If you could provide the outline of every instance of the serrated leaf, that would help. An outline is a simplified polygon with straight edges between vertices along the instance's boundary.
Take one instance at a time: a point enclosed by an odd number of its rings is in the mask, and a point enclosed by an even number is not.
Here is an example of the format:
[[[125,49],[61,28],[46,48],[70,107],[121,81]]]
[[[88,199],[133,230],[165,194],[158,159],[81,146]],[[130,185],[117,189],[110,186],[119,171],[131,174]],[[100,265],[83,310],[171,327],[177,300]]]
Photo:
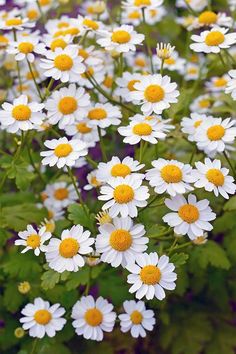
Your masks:
[[[31,279],[41,272],[42,269],[37,258],[38,257],[35,257],[33,253],[29,251],[29,252],[22,254],[16,253],[12,253],[9,258],[5,263],[3,267],[4,272],[12,277],[17,277],[22,280],[29,279]]]
[[[60,278],[60,273],[57,272],[51,269],[49,270],[48,270],[42,274],[41,279],[42,280],[41,285],[44,290],[46,290],[54,288],[57,283],[59,282]]]
[[[160,237],[167,232],[169,228],[161,225],[155,224],[157,225],[154,225],[147,230],[146,235],[147,237],[151,238]]]
[[[69,277],[67,283],[66,281],[66,286],[67,290],[71,290],[76,288],[80,285],[84,285],[87,284],[89,277],[89,268],[84,268],[75,273],[71,273]]]
[[[24,296],[21,294],[19,292],[17,288],[17,283],[15,282],[13,283],[8,283],[4,291],[3,300],[3,302],[6,307],[8,311],[13,312],[13,313],[17,311],[24,301]]]
[[[95,219],[90,213],[89,215],[89,210],[87,206],[85,205],[84,204],[84,208],[79,204],[71,204],[68,208],[68,214],[69,212],[68,218],[76,225],[81,225],[89,229],[93,229],[93,227]]]
[[[234,196],[230,198],[225,204],[223,209],[226,211],[232,211],[236,210],[236,196]]]
[[[181,265],[185,264],[189,257],[189,255],[185,253],[181,252],[182,253],[175,253],[172,257],[171,255],[170,261],[177,267],[181,266]]]

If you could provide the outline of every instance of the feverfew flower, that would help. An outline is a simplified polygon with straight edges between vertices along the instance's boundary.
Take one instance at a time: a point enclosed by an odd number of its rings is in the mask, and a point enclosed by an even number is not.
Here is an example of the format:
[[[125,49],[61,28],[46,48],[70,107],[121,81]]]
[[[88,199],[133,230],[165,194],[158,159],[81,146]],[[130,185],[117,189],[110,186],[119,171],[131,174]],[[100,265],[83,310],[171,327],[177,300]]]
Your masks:
[[[45,252],[47,246],[44,245],[45,241],[49,240],[51,237],[51,233],[46,231],[46,227],[41,227],[37,232],[32,225],[28,225],[26,230],[24,231],[19,232],[18,235],[20,239],[15,240],[15,245],[20,246],[25,246],[25,248],[20,253],[24,253],[30,250],[33,250],[35,255],[39,257],[40,251]]]
[[[171,83],[169,76],[162,76],[159,74],[154,75],[148,75],[144,76],[140,81],[134,84],[134,88],[135,90],[130,93],[132,99],[137,100],[141,106],[141,110],[145,115],[149,115],[152,113],[161,114],[163,110],[164,110],[170,107],[170,103],[176,103],[180,92],[176,90],[178,84],[174,83]]]
[[[47,185],[45,190],[44,192],[47,197],[44,202],[44,205],[49,208],[61,209],[66,207],[71,204],[75,201],[77,200],[77,195],[73,185],[71,184],[69,185],[65,182],[58,182],[51,184]]]
[[[101,103],[96,103],[92,108],[87,111],[87,115],[86,117],[88,122],[88,126],[92,127],[97,126],[101,128],[106,128],[110,126],[111,125],[118,125],[120,124],[120,120],[122,116],[121,112],[119,108],[109,103],[99,104]]]
[[[44,108],[44,104],[35,102],[28,102],[28,97],[24,94],[13,100],[13,104],[7,103],[9,102],[4,102],[2,105],[3,110],[0,111],[0,122],[3,128],[7,129],[7,131],[11,133],[15,133],[20,130],[25,131],[29,130],[34,129],[36,125],[42,125],[44,117],[42,110]]]
[[[49,267],[58,272],[61,273],[65,271],[76,272],[82,267],[84,266],[85,262],[83,256],[93,251],[91,246],[94,242],[94,238],[90,237],[91,234],[88,230],[84,231],[82,225],[76,225],[69,229],[63,231],[60,238],[52,238],[49,243],[47,247],[46,254],[46,260],[48,263]]]
[[[55,165],[59,168],[63,168],[65,166],[70,166],[68,167],[74,166],[79,157],[86,156],[88,152],[87,145],[86,143],[82,141],[77,139],[73,139],[69,141],[66,137],[56,139],[46,140],[44,145],[51,150],[41,151],[40,155],[44,157],[42,161],[42,165],[48,165],[51,167]]]
[[[98,44],[106,49],[106,50],[110,51],[114,50],[119,53],[126,53],[130,51],[135,51],[136,49],[136,45],[141,45],[144,39],[145,38],[143,34],[139,34],[135,31],[134,30],[133,26],[126,25],[122,25],[122,26],[114,28],[111,32],[103,30],[99,30],[99,35],[103,38],[99,38],[97,41]]]
[[[206,10],[199,14],[198,18],[195,19],[192,25],[192,28],[196,28],[208,26],[214,27],[216,25],[220,27],[222,26],[225,27],[231,27],[233,23],[233,21],[232,17],[227,16],[226,13],[216,13],[212,11],[208,10]]]
[[[9,46],[7,50],[7,53],[12,54],[16,55],[15,56],[16,61],[21,61],[27,59],[30,63],[34,62],[35,58],[35,57],[34,53],[38,53],[40,52],[43,45],[44,44],[39,44],[39,38],[34,36],[23,36],[17,39],[17,41],[11,42],[10,41]]]
[[[25,28],[30,28],[34,26],[35,25],[33,22],[29,22],[29,20],[28,18],[12,17],[11,18],[10,15],[5,18],[0,19],[0,29],[3,30],[10,30],[14,29],[20,31],[21,31]]]
[[[56,80],[60,80],[64,83],[69,81],[72,82],[77,82],[81,74],[85,72],[85,66],[82,62],[84,59],[80,56],[78,56],[78,50],[77,46],[73,45],[69,45],[63,49],[61,48],[56,48],[55,51],[48,51],[46,55],[48,59],[41,59],[40,67],[45,70],[43,74],[47,77],[51,77]]]
[[[209,205],[209,201],[206,199],[198,201],[194,194],[189,194],[187,200],[182,196],[178,195],[170,199],[166,199],[165,202],[166,206],[174,212],[166,214],[163,219],[169,226],[174,227],[174,232],[179,235],[188,235],[191,240],[203,235],[204,231],[211,231],[213,228],[209,221],[216,219],[216,214],[214,213]]]
[[[125,333],[130,331],[133,338],[143,337],[142,338],[146,337],[146,331],[152,331],[156,322],[155,315],[153,310],[147,310],[144,301],[139,301],[137,302],[133,300],[127,300],[123,302],[123,307],[126,313],[123,313],[118,316],[120,321],[121,331]]]
[[[228,82],[225,91],[226,94],[230,93],[234,101],[235,99],[236,101],[236,70],[230,70],[228,73],[231,78]]]
[[[209,91],[216,92],[221,92],[225,90],[229,80],[229,76],[226,74],[220,77],[213,77],[209,80],[211,81],[206,82],[206,87]]]
[[[188,134],[188,140],[190,141],[194,141],[194,135],[199,126],[205,121],[206,121],[213,118],[212,116],[208,116],[204,114],[198,113],[192,113],[191,112],[190,117],[184,117],[181,122],[181,129],[184,133]]]
[[[196,52],[211,53],[219,53],[221,49],[225,49],[230,48],[230,46],[236,43],[236,33],[226,33],[230,30],[226,28],[215,27],[208,31],[204,31],[199,34],[201,35],[192,35],[191,38],[195,43],[191,43],[190,48]]]
[[[142,75],[138,73],[134,73],[132,74],[128,72],[124,72],[122,76],[117,78],[116,81],[117,86],[118,86],[115,91],[115,93],[117,96],[121,96],[126,102],[130,102],[133,101],[130,93],[133,91],[135,91],[134,84],[141,81]]]
[[[129,284],[133,284],[129,290],[130,293],[135,293],[136,298],[139,299],[146,297],[147,300],[152,300],[155,296],[158,300],[162,300],[166,297],[164,289],[170,290],[174,290],[176,286],[174,281],[178,278],[174,271],[175,267],[173,263],[169,263],[169,258],[165,254],[160,257],[154,252],[149,254],[145,253],[138,256],[135,263],[129,263],[126,267],[131,274],[129,274],[127,280]]]
[[[100,200],[108,201],[103,205],[102,209],[105,210],[109,209],[109,213],[112,218],[120,214],[123,218],[128,216],[132,217],[136,217],[138,213],[137,207],[145,207],[147,204],[147,200],[149,197],[148,187],[142,185],[142,178],[134,178],[136,177],[131,175],[124,178],[120,177],[110,179],[107,186],[102,186],[100,191],[102,195],[97,198]]]
[[[126,0],[122,2],[122,6],[131,9],[143,9],[141,8],[148,9],[153,9],[157,8],[162,5],[163,1],[164,0]]]
[[[228,176],[229,171],[227,168],[221,167],[221,161],[216,159],[213,161],[206,157],[204,163],[199,161],[195,163],[197,169],[193,171],[193,176],[196,181],[194,185],[197,188],[204,188],[205,190],[211,192],[212,190],[217,198],[220,193],[224,198],[228,199],[230,194],[234,194],[236,190],[236,186],[234,182],[234,178],[232,176]]]
[[[47,116],[49,124],[57,124],[59,121],[59,128],[63,129],[69,125],[73,124],[76,121],[82,120],[86,115],[87,110],[90,105],[90,98],[89,94],[85,92],[85,89],[81,87],[77,88],[75,84],[71,84],[67,87],[63,87],[58,91],[54,91],[51,96],[46,102],[45,107],[48,111]]]
[[[53,338],[56,334],[56,332],[62,330],[66,322],[66,319],[60,317],[65,314],[65,310],[62,306],[61,308],[59,302],[51,306],[49,302],[42,299],[38,297],[34,299],[34,302],[26,305],[21,312],[24,317],[20,317],[20,322],[24,324],[22,326],[24,330],[29,330],[29,334],[31,337],[42,338],[46,335]]]
[[[114,306],[107,301],[107,300],[100,296],[96,301],[91,295],[88,296],[82,296],[80,300],[76,302],[72,309],[72,313],[71,317],[75,320],[72,323],[73,326],[77,335],[83,335],[84,338],[98,341],[102,341],[104,335],[103,332],[112,332],[115,324],[116,317],[116,313],[112,311]]]
[[[92,126],[88,126],[88,121],[89,120],[85,119],[84,120],[76,122],[70,125],[66,125],[64,129],[66,134],[69,136],[73,136],[73,138],[78,139],[85,142],[88,146],[89,147],[94,147],[99,140],[99,138],[98,131],[96,126],[90,127]],[[101,132],[102,136],[106,133],[103,129]]]
[[[104,224],[99,227],[99,232],[100,232],[97,236],[95,246],[97,252],[102,254],[101,257],[101,261],[112,264],[110,265],[117,268],[120,264],[124,267],[130,262],[134,262],[139,254],[147,250],[147,244],[149,240],[145,235],[145,230],[143,224],[134,224],[130,217],[122,218],[115,217],[112,221],[112,223]]]
[[[150,186],[155,187],[154,190],[156,193],[161,194],[166,192],[172,196],[174,196],[177,194],[183,194],[194,189],[188,184],[191,183],[195,180],[192,176],[192,167],[188,164],[184,164],[181,162],[174,160],[167,160],[160,158],[157,160],[152,161],[153,168],[147,171],[145,178],[149,181]]]

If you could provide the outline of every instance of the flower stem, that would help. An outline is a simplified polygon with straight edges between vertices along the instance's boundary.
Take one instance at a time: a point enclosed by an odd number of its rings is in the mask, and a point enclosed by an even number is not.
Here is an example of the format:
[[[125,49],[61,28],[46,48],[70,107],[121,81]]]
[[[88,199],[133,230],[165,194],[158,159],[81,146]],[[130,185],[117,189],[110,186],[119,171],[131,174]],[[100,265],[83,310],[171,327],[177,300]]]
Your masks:
[[[21,76],[20,67],[19,61],[16,61],[17,69],[18,76],[20,89],[20,93],[22,94],[22,80]],[[13,33],[14,41],[16,42],[17,40],[17,36],[16,29],[13,29]]]
[[[32,77],[36,88],[38,93],[41,100],[43,100],[43,97],[40,91],[40,89],[36,81],[36,80],[31,64],[28,60],[27,58],[27,60],[28,66]]]
[[[102,132],[100,127],[96,127],[98,128],[98,133],[99,137],[100,147],[103,159],[103,160],[107,161],[107,157],[104,143],[102,135]]]
[[[35,338],[35,340],[33,342],[32,348],[30,354],[34,354],[36,347],[38,338]]]
[[[147,56],[149,57],[151,68],[151,73],[154,74],[154,68],[152,55],[152,51],[151,46],[149,40],[149,34],[147,30],[147,25],[145,15],[145,8],[142,8],[142,14],[143,24],[145,32],[145,38],[146,48]]]
[[[234,178],[236,178],[236,172],[230,160],[225,151],[224,150],[223,154],[226,160],[232,171]]]

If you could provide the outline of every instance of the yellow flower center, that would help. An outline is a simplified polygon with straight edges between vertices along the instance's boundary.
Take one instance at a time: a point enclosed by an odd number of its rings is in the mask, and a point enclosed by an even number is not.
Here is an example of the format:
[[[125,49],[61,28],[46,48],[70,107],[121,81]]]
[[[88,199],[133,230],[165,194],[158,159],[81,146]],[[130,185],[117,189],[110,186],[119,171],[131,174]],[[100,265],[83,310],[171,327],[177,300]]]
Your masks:
[[[223,87],[227,84],[227,80],[224,78],[217,78],[214,83],[214,86],[217,87]]]
[[[80,132],[82,134],[87,134],[91,132],[92,130],[92,128],[88,127],[86,123],[78,123],[76,126],[76,127],[79,133]]]
[[[139,311],[136,310],[132,312],[130,316],[130,318],[132,322],[132,323],[136,325],[141,324],[142,320],[143,320],[143,316],[142,315]]]
[[[225,38],[224,34],[223,34],[219,31],[212,31],[207,35],[205,39],[205,43],[209,46],[217,46],[224,42]]]
[[[88,52],[82,48],[80,48],[79,51],[79,55],[85,59],[87,59],[89,56]]]
[[[81,32],[80,31],[78,28],[74,27],[73,27],[71,28],[70,28],[62,32],[64,33],[61,34],[66,35],[68,34],[73,36],[76,35],[77,35]]]
[[[142,268],[140,273],[140,277],[143,283],[147,285],[153,285],[158,284],[161,278],[161,273],[160,269],[156,266],[152,265],[147,265]]]
[[[67,22],[60,22],[57,26],[59,29],[69,27],[69,23]]]
[[[216,23],[217,19],[217,14],[211,11],[205,11],[201,13],[198,18],[199,23],[204,25],[208,25]]]
[[[128,15],[128,18],[131,19],[138,19],[142,16],[141,15],[138,11],[134,11]]]
[[[31,53],[34,49],[34,45],[32,43],[28,42],[22,42],[18,45],[18,49],[21,53],[26,54]]]
[[[134,3],[135,6],[147,6],[151,5],[151,1],[149,0],[135,0]]]
[[[202,121],[203,120],[198,120],[194,123],[194,127],[197,128],[201,125]]]
[[[73,151],[71,146],[72,145],[64,143],[66,144],[60,144],[55,148],[54,152],[57,157],[65,157],[67,156]]]
[[[140,136],[147,136],[151,134],[152,132],[152,127],[147,123],[140,123],[136,124],[133,128],[133,133]]]
[[[77,102],[75,98],[70,96],[65,96],[67,97],[64,97],[59,101],[58,108],[60,112],[64,115],[68,115],[74,113],[76,111],[77,107]]]
[[[97,180],[96,176],[92,176],[91,179],[90,184],[95,187],[97,188],[97,187],[101,186],[101,183]]]
[[[132,239],[131,235],[127,230],[121,229],[117,229],[111,233],[109,242],[110,242],[111,247],[117,251],[121,252],[125,251],[130,248],[130,247],[132,244]]]
[[[73,61],[69,55],[63,54],[59,54],[54,60],[54,64],[56,68],[62,71],[67,71],[71,69],[73,65]]]
[[[28,10],[27,15],[27,16],[30,20],[34,20],[37,19],[38,15],[38,14],[37,10],[33,9],[30,10]]]
[[[84,25],[94,30],[97,30],[99,27],[98,23],[96,23],[96,22],[92,20],[87,18],[88,19],[84,19],[83,21],[83,25]]]
[[[102,120],[106,118],[107,116],[107,112],[102,108],[95,108],[91,110],[88,113],[88,118],[92,120]]]
[[[217,141],[221,139],[225,134],[225,128],[220,125],[215,125],[211,127],[207,130],[207,135],[210,140],[213,141]]]
[[[28,236],[26,241],[27,245],[28,246],[34,249],[35,249],[40,246],[40,236],[36,234],[32,234]]]
[[[129,32],[122,30],[118,30],[114,32],[113,33],[111,37],[112,41],[119,44],[124,44],[129,42],[131,38],[130,34],[129,33]]]
[[[216,186],[223,186],[224,182],[224,176],[222,172],[220,170],[216,169],[209,169],[206,175],[207,178],[209,182],[213,183]]]
[[[22,20],[19,18],[14,18],[6,20],[5,24],[7,25],[5,26],[15,26],[20,25],[22,24]]]
[[[131,173],[131,169],[129,168],[130,167],[124,164],[120,163],[115,165],[114,165],[111,170],[111,175],[114,177],[125,177]]]
[[[86,311],[84,318],[88,325],[92,326],[93,327],[99,326],[102,323],[103,319],[103,315],[99,309],[95,308],[91,308]]]
[[[176,63],[175,59],[170,57],[170,58],[164,60],[164,63],[168,65],[172,65]]]
[[[8,44],[9,40],[5,37],[6,36],[0,35],[0,41],[1,45],[4,44]]]
[[[64,49],[67,45],[67,44],[63,39],[59,38],[54,40],[51,43],[50,47],[52,51],[55,51],[56,48],[60,48]]]
[[[154,103],[159,102],[164,98],[165,94],[165,93],[162,87],[158,85],[152,84],[154,85],[150,85],[145,89],[144,94],[145,97],[148,102]]]
[[[210,100],[206,99],[201,99],[203,100],[199,101],[199,106],[202,108],[208,108],[209,107],[211,103],[210,104]]]
[[[51,4],[51,0],[39,0],[39,4],[42,6],[46,6],[50,4]]]
[[[73,238],[67,238],[63,240],[62,240],[59,247],[59,252],[62,257],[67,258],[71,258],[75,256],[78,253],[80,246],[77,240]]]
[[[59,200],[63,200],[67,198],[69,193],[67,188],[57,188],[59,189],[55,190],[54,195],[55,199]]]
[[[124,184],[118,186],[114,189],[113,196],[115,200],[118,204],[124,204],[128,203],[133,200],[134,196],[134,192],[133,188],[128,185]]]
[[[132,91],[136,91],[136,89],[134,87],[135,84],[141,81],[139,80],[133,80],[129,81],[129,82],[127,86],[128,90],[132,92]]]
[[[85,79],[87,79],[87,74],[89,76],[93,76],[94,72],[94,69],[91,67],[87,68],[87,71],[80,75]]]
[[[104,79],[103,84],[104,86],[108,88],[111,88],[113,83],[113,80],[111,76],[108,76]]]
[[[154,9],[151,9],[149,12],[151,17],[153,18],[154,17],[158,14],[158,11]]]
[[[135,63],[137,66],[144,67],[146,66],[146,61],[142,58],[136,58],[135,61]]]
[[[189,68],[188,70],[188,74],[196,74],[197,73],[197,69],[195,68]]]
[[[34,319],[37,323],[41,325],[45,325],[49,323],[52,318],[52,316],[50,312],[47,310],[44,309],[36,311],[34,315]]]
[[[27,106],[22,104],[14,107],[12,111],[12,115],[16,120],[21,121],[25,121],[30,119],[31,115],[31,109]]]
[[[184,205],[183,205],[179,208],[178,213],[181,219],[186,222],[190,224],[195,222],[198,220],[199,216],[199,212],[197,207],[191,204],[186,204]]]
[[[177,166],[172,164],[164,166],[161,170],[161,176],[166,183],[177,183],[181,181],[182,179],[182,173],[181,169]]]

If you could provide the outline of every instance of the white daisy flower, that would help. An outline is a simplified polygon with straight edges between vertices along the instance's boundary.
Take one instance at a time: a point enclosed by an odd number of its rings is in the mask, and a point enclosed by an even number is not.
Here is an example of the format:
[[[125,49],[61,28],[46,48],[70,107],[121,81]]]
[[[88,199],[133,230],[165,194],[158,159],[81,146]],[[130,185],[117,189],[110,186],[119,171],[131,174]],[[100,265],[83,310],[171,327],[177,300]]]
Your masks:
[[[72,43],[73,37],[70,35],[64,35],[56,37],[53,36],[49,34],[45,34],[43,37],[43,41],[45,45],[44,48],[41,49],[41,54],[47,56],[47,50],[50,49],[51,51],[55,51],[57,47],[58,48],[64,49],[69,45],[74,43]]]
[[[174,227],[174,232],[179,235],[188,235],[192,241],[197,236],[201,236],[206,231],[211,231],[213,228],[209,221],[216,219],[216,214],[214,213],[209,205],[209,201],[206,199],[198,201],[195,195],[189,194],[187,200],[182,196],[178,195],[170,199],[166,199],[165,202],[166,206],[174,212],[172,212],[167,214],[163,217],[163,221],[167,223],[169,226]]]
[[[92,127],[88,126],[88,120],[86,119],[81,121],[80,121],[70,125],[66,125],[64,129],[66,134],[69,136],[73,136],[73,138],[78,139],[87,143],[88,147],[94,147],[99,140],[99,137],[96,125]],[[105,131],[103,129],[100,134],[105,135]]]
[[[143,174],[136,172],[141,170],[145,165],[144,164],[140,164],[139,161],[135,160],[127,155],[123,160],[120,160],[118,156],[113,156],[111,160],[112,161],[110,161],[106,163],[100,162],[98,165],[97,177],[100,181],[105,182],[107,182],[110,178],[117,177],[125,177],[129,175],[134,175],[137,179],[138,177],[143,178],[144,176]]]
[[[200,69],[198,64],[191,63],[187,63],[185,73],[185,80],[189,81],[192,80],[196,80],[199,76]]]
[[[90,190],[94,188],[99,188],[102,184],[102,183],[97,177],[97,170],[95,170],[88,173],[87,178],[88,184],[84,186],[84,190]]]
[[[34,302],[26,305],[20,313],[25,317],[21,317],[19,321],[23,324],[22,326],[24,330],[29,330],[29,334],[31,337],[42,338],[46,335],[53,338],[56,334],[56,332],[62,330],[66,322],[66,319],[60,317],[65,314],[65,310],[62,306],[61,308],[59,302],[51,306],[49,302],[39,297],[34,299]]]
[[[212,97],[208,94],[203,94],[205,95],[201,95],[194,99],[190,105],[190,108],[191,112],[205,113],[209,113],[211,110],[213,103]]]
[[[137,302],[133,300],[127,300],[123,302],[123,307],[126,313],[123,313],[118,316],[120,321],[121,331],[124,333],[130,331],[133,338],[143,337],[142,338],[146,337],[146,331],[152,331],[156,322],[155,315],[153,310],[147,310],[144,301],[139,301]]]
[[[145,72],[149,70],[149,58],[143,53],[136,53],[138,52],[133,53],[129,52],[125,57],[129,65],[129,66],[133,68],[133,71],[138,71]]]
[[[58,272],[61,273],[65,271],[76,272],[82,267],[84,266],[85,262],[83,256],[93,251],[93,249],[91,246],[94,242],[94,238],[90,237],[91,233],[87,229],[85,232],[81,225],[76,225],[69,229],[64,230],[61,235],[61,239],[55,238],[51,238],[49,243],[45,254],[49,267]]]
[[[83,27],[85,31],[88,31],[97,33],[97,31],[102,29],[104,26],[103,22],[94,20],[90,17],[83,17],[79,15],[77,20],[82,27]]]
[[[191,38],[196,43],[192,43],[190,46],[191,49],[196,52],[211,53],[218,53],[222,50],[220,49],[225,49],[230,48],[230,46],[236,43],[236,33],[226,33],[230,30],[226,28],[214,27],[209,31],[207,30],[200,33],[200,35],[192,35]]]
[[[138,143],[142,140],[146,141],[152,144],[157,144],[159,140],[164,140],[166,136],[165,130],[165,126],[156,120],[154,119],[145,119],[145,117],[139,114],[138,114],[130,119],[129,125],[118,128],[119,134],[125,137],[123,141],[126,143],[133,145]]]
[[[152,113],[161,114],[163,110],[164,110],[170,107],[170,103],[176,103],[180,92],[175,88],[177,88],[177,84],[173,82],[172,84],[169,76],[162,76],[159,74],[154,75],[145,75],[140,81],[134,84],[135,91],[132,91],[130,94],[132,99],[137,100],[141,106],[141,110],[145,115],[149,115]]]
[[[232,17],[226,15],[226,13],[220,13],[222,12],[216,13],[210,10],[207,10],[199,14],[198,18],[195,19],[192,25],[192,28],[196,28],[208,26],[214,27],[216,25],[220,27],[231,27],[233,23],[233,21]]]
[[[219,77],[213,77],[208,81],[205,83],[206,87],[209,91],[216,92],[222,92],[225,90],[230,78],[229,78],[228,74],[224,74],[223,76]]]
[[[47,140],[44,143],[45,146],[51,150],[43,151],[39,154],[44,157],[42,161],[42,165],[48,165],[51,167],[55,165],[59,168],[66,166],[70,166],[68,167],[74,166],[79,157],[86,156],[88,152],[87,145],[86,143],[82,141],[77,139],[73,139],[69,141],[66,137],[57,139]]]
[[[45,199],[44,205],[48,208],[52,207],[56,209],[60,209],[65,208],[77,200],[77,195],[73,185],[71,184],[69,185],[65,182],[55,182],[57,183],[47,185],[46,188],[44,192],[47,196],[46,201]]]
[[[188,8],[187,5],[189,4],[193,10],[198,12],[203,10],[208,4],[208,1],[206,0],[188,0],[187,4],[185,0],[177,0],[176,2],[176,6],[179,7]]]
[[[114,50],[119,53],[126,53],[130,51],[136,51],[136,45],[141,45],[144,39],[145,38],[143,34],[140,34],[135,31],[134,30],[133,26],[126,25],[122,25],[122,26],[114,28],[111,32],[103,30],[99,31],[99,34],[102,38],[97,39],[97,42],[100,46],[105,48],[106,50],[110,51]]]
[[[124,10],[122,13],[121,23],[123,24],[127,24],[135,26],[133,27],[140,25],[140,24],[142,21],[142,13],[140,9],[128,8],[127,7],[125,12]]]
[[[12,104],[5,102],[2,105],[3,110],[0,111],[0,121],[3,129],[7,129],[7,131],[11,133],[15,133],[20,130],[25,131],[29,130],[34,129],[36,125],[39,125],[43,123],[44,116],[41,110],[44,108],[44,104],[35,102],[28,102],[28,98],[26,95],[22,95],[14,99]]]
[[[234,101],[235,99],[236,101],[236,70],[230,70],[228,73],[230,77],[230,79],[227,84],[227,86],[225,90],[225,93],[228,94],[230,93]]]
[[[236,186],[234,182],[234,178],[232,176],[228,176],[229,171],[227,168],[221,167],[221,161],[216,159],[213,161],[206,157],[204,163],[199,161],[195,163],[197,169],[193,171],[193,176],[196,181],[194,185],[197,188],[204,188],[205,190],[211,192],[212,190],[217,198],[220,193],[225,199],[229,199],[229,194],[234,194],[236,190]]]
[[[31,36],[21,36],[21,37],[16,40],[18,41],[10,42],[7,51],[7,53],[15,55],[16,62],[17,61],[21,61],[26,59],[31,63],[33,63],[35,59],[35,53],[39,53],[43,47],[44,46],[43,44],[39,44],[39,37]]]
[[[134,84],[140,81],[143,76],[142,75],[138,73],[134,73],[132,74],[128,72],[124,72],[122,76],[123,77],[119,77],[116,79],[116,83],[118,87],[116,88],[115,93],[117,96],[121,96],[126,102],[130,102],[133,101],[130,94],[133,91],[135,91]]]
[[[88,107],[91,105],[90,100],[89,94],[85,92],[85,89],[81,87],[77,88],[75,84],[71,84],[67,87],[63,87],[58,91],[54,91],[51,96],[46,102],[45,107],[48,111],[47,116],[49,124],[57,124],[59,121],[59,128],[63,129],[69,125],[73,124],[76,121],[82,120],[86,115]]]
[[[167,13],[166,9],[162,6],[161,6],[157,8],[159,9],[147,9],[145,15],[145,19],[147,24],[151,25],[155,25],[156,23],[160,22]]]
[[[97,49],[96,51],[94,46],[91,46],[84,48],[84,46],[79,46],[78,49],[78,55],[84,58],[84,64],[88,67],[95,66],[103,64],[103,60],[99,57],[100,53]]]
[[[51,233],[46,231],[46,227],[42,227],[37,231],[34,229],[32,225],[27,225],[27,229],[18,233],[19,239],[15,241],[15,245],[20,246],[25,246],[25,248],[20,253],[24,253],[30,250],[33,250],[35,255],[39,257],[40,251],[45,252],[47,246],[44,245],[45,241],[49,240],[51,237]]]
[[[118,177],[110,179],[107,186],[102,186],[100,191],[102,195],[97,198],[100,200],[108,201],[103,205],[102,209],[105,210],[109,209],[109,213],[112,218],[120,214],[122,218],[128,216],[132,217],[136,217],[138,213],[137,207],[145,207],[147,204],[147,200],[149,197],[148,186],[142,186],[142,179],[138,178],[138,179],[131,175],[124,178]]]
[[[44,75],[47,77],[51,77],[64,83],[69,81],[72,82],[77,82],[81,74],[85,72],[85,65],[82,63],[83,59],[81,56],[78,56],[78,50],[77,46],[73,45],[69,45],[63,49],[61,48],[56,48],[55,51],[48,51],[46,55],[47,55],[47,59],[41,59],[41,65],[40,63],[41,68],[45,70]]]
[[[122,1],[122,6],[126,8],[132,9],[143,9],[141,8],[148,9],[155,9],[162,5],[163,4],[163,0],[124,0],[126,1]]]
[[[174,281],[178,278],[174,271],[175,267],[173,263],[169,263],[169,258],[165,254],[160,257],[154,252],[149,254],[145,253],[138,256],[135,263],[129,263],[126,267],[131,274],[128,275],[127,281],[129,284],[133,284],[129,290],[130,293],[136,293],[135,296],[138,300],[145,296],[147,300],[152,300],[155,296],[158,300],[162,300],[166,297],[164,289],[170,290],[174,290],[176,286]]]
[[[186,117],[182,118],[181,125],[181,129],[184,133],[188,134],[188,140],[190,141],[194,141],[194,135],[196,132],[196,131],[198,128],[203,122],[213,118],[212,116],[208,116],[204,114],[196,113],[192,113],[191,112],[190,117]]]
[[[176,71],[182,74],[184,73],[185,69],[186,60],[182,58],[180,58],[178,52],[176,51],[174,51],[169,58],[164,59],[164,61],[163,68],[168,70],[171,71]],[[159,70],[160,70],[162,63],[162,59],[157,56],[155,57],[154,58],[154,62]]]
[[[209,154],[214,154],[218,152],[222,152],[226,149],[228,144],[233,144],[234,140],[235,140],[236,134],[235,120],[231,120],[231,118],[227,118],[223,120],[222,118],[211,118],[213,119],[208,119],[201,124],[196,131],[195,136],[194,134],[194,139],[197,143],[197,145],[200,150],[204,150],[206,154],[211,153]]]
[[[56,38],[61,36],[65,36],[69,34],[75,36],[83,35],[83,29],[76,18],[71,18],[65,15],[64,15],[57,19],[51,19],[46,22],[45,27],[45,28],[49,34],[53,35],[55,39]]]
[[[102,254],[100,260],[106,263],[110,263],[112,267],[117,267],[121,264],[123,268],[130,262],[134,262],[139,254],[147,250],[147,244],[149,240],[145,235],[145,230],[143,224],[134,224],[130,217],[120,218],[117,217],[112,220],[112,223],[103,224],[99,228],[99,233],[96,238],[95,248],[97,252]]]
[[[150,186],[155,187],[154,190],[157,194],[162,194],[166,192],[173,197],[177,194],[183,194],[193,190],[189,183],[195,182],[192,176],[192,167],[188,164],[184,164],[181,162],[174,160],[167,160],[160,158],[157,160],[152,161],[153,168],[147,171],[145,178],[149,181]]]
[[[102,341],[104,336],[103,332],[112,332],[115,324],[116,317],[116,313],[112,311],[114,306],[101,296],[96,300],[90,295],[88,296],[82,296],[80,300],[76,302],[72,309],[72,313],[71,317],[75,320],[72,323],[73,326],[77,335],[83,335],[84,338],[98,341]]]
[[[101,128],[106,128],[112,125],[119,125],[121,120],[122,116],[121,112],[119,108],[109,103],[99,104],[101,103],[96,103],[93,108],[87,111],[88,126],[92,127],[97,126]]]
[[[35,23],[33,22],[29,22],[29,19],[27,18],[15,17],[10,17],[10,13],[8,17],[0,19],[0,29],[3,30],[10,30],[14,29],[20,31],[26,28],[30,28],[35,26]]]

